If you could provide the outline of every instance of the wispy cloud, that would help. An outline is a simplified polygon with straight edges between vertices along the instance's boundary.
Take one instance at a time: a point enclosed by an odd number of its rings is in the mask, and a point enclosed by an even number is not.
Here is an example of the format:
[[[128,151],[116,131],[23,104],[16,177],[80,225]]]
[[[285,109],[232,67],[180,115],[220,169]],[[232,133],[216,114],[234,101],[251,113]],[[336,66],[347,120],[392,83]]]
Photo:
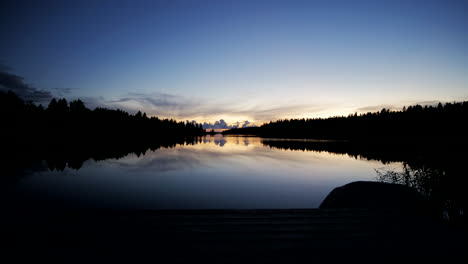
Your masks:
[[[53,94],[59,97],[67,97],[71,95],[72,93],[76,88],[53,88],[50,90],[54,93]]]
[[[153,93],[149,94],[139,93],[130,93],[122,97],[114,100],[109,100],[108,103],[131,107],[132,103],[138,103],[154,111],[163,110],[169,110],[176,111],[181,110],[192,107],[198,104],[182,96],[173,95],[165,93]]]
[[[388,104],[384,104],[367,106],[358,108],[355,111],[360,113],[371,112],[381,111],[383,108],[391,110],[401,110],[405,106],[407,107],[412,105],[433,106],[437,105],[440,102],[445,103],[442,101],[433,100],[430,100],[426,101],[417,101],[404,103],[396,105]]]
[[[274,106],[264,105],[259,105],[247,107],[245,109],[235,110],[231,113],[242,115],[246,115],[250,117],[255,120],[261,120],[266,121],[275,120],[279,118],[288,118],[301,116],[308,113],[318,112],[324,109],[319,106],[315,106],[300,104],[292,104],[290,105],[278,105]]]
[[[164,93],[152,93],[148,94],[140,93],[129,93],[120,97],[102,102],[103,105],[114,108],[120,108],[127,111],[132,112],[140,110],[145,112],[149,115],[156,116],[170,117],[180,119],[184,119],[197,113],[201,109],[203,108],[201,100],[196,100],[181,96]]]
[[[369,112],[374,112],[382,110],[383,108],[393,110],[399,110],[403,107],[392,105],[386,104],[382,104],[380,105],[376,105],[361,107],[356,109],[356,112],[362,113]]]
[[[442,101],[430,100],[432,101],[419,101],[413,104],[412,105],[416,104],[424,106],[434,106],[438,104],[438,103]]]
[[[247,100],[243,101],[230,100],[229,98],[219,98],[210,100],[205,98],[197,98],[165,93],[129,93],[122,96],[108,100],[89,100],[93,105],[100,101],[98,105],[111,108],[119,108],[130,112],[143,111],[151,116],[168,117],[180,120],[195,120],[204,123],[206,128],[222,128],[245,127],[254,125],[258,125],[271,120],[276,120],[280,118],[288,118],[302,116],[323,110],[323,107],[302,104],[272,103],[265,104],[253,103]],[[219,117],[223,117],[220,121]]]

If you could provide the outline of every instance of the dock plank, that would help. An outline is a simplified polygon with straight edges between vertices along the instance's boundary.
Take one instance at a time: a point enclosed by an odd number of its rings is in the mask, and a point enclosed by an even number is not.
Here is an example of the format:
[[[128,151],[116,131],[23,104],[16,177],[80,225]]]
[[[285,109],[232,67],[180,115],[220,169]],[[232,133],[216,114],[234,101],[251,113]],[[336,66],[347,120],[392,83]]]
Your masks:
[[[10,212],[3,217],[2,228],[3,250],[16,256],[24,255],[23,252],[34,252],[34,258],[72,260],[127,260],[168,259],[172,262],[190,262],[196,260],[229,262],[237,263],[246,259],[266,263],[281,263],[285,261],[309,258],[340,262],[345,259],[373,260],[377,257],[385,256],[389,260],[411,259],[428,260],[440,259],[445,261],[466,258],[466,232],[425,216],[411,215],[403,215],[390,211],[335,209],[301,209],[299,210],[183,210],[149,211],[48,211]]]

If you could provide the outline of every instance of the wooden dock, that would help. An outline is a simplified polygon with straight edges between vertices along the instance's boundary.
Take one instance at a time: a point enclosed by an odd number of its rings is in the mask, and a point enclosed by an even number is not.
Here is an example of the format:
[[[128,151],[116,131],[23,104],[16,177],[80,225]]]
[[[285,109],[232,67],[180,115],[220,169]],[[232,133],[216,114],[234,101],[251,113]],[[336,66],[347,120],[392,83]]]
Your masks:
[[[355,261],[379,263],[413,259],[419,262],[439,260],[445,263],[467,258],[466,233],[464,229],[458,228],[428,217],[404,215],[391,211],[333,209],[305,209],[303,210],[197,210],[153,211],[48,211],[8,212],[2,219],[2,256],[10,255],[20,260],[28,259],[67,262],[151,262],[188,263],[197,261],[223,263],[257,262],[266,263],[288,263],[319,260],[327,262]]]

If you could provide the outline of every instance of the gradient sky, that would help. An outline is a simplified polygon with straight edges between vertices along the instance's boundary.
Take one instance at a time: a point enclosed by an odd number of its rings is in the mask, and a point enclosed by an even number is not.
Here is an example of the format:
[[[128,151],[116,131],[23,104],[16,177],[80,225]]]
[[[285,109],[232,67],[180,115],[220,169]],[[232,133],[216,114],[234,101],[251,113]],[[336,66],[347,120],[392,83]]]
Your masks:
[[[229,123],[248,120],[255,124],[287,117],[323,117],[376,110],[384,107],[397,109],[410,104],[468,100],[468,1],[329,1],[97,1],[3,1],[0,5],[0,58],[1,68],[21,77],[31,87],[71,99],[82,98],[91,106],[119,107],[131,111],[141,109],[151,115],[211,122],[222,118]]]

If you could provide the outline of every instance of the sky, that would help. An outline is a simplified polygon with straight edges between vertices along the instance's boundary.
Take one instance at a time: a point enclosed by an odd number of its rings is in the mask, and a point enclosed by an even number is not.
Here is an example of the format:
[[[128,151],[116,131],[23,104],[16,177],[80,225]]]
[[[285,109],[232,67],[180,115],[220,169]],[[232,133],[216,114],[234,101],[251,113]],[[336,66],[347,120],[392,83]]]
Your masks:
[[[379,110],[383,108],[400,109],[405,105],[468,100],[468,1],[409,1],[339,1],[335,0],[321,1],[194,1],[104,1],[1,1],[0,9],[0,88],[16,90],[25,98],[44,104],[53,96],[71,99],[81,98],[90,107],[120,108],[131,112],[141,110],[153,116],[213,123],[221,119],[228,124],[245,124],[254,125],[283,118],[324,117]]]

